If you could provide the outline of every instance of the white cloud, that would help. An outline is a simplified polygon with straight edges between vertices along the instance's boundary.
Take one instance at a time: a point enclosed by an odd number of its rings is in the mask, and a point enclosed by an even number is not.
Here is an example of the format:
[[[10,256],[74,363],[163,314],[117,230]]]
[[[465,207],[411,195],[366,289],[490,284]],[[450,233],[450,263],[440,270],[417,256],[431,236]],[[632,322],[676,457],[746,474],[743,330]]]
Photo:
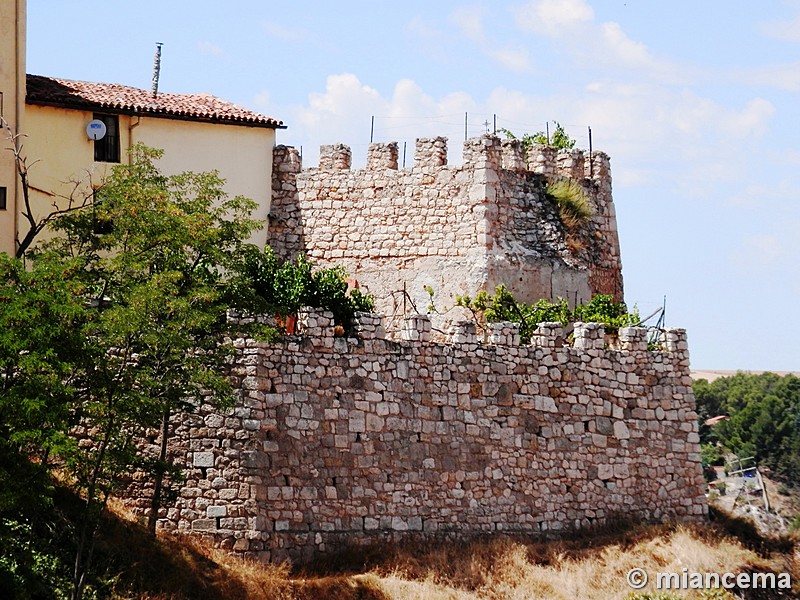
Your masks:
[[[463,34],[469,39],[476,42],[483,43],[487,40],[484,30],[482,20],[484,12],[480,7],[462,7],[452,12],[451,18]]]
[[[514,12],[516,24],[523,31],[547,36],[565,50],[579,66],[596,69],[600,67],[634,69],[649,79],[670,83],[684,81],[686,77],[677,66],[652,56],[646,45],[630,38],[618,23],[611,21],[598,23],[591,7],[583,0],[532,0]]]
[[[653,66],[655,62],[644,44],[630,39],[624,32],[619,24],[615,22],[606,22],[601,25],[602,34],[602,38],[606,47],[613,52],[618,61],[636,67],[644,67],[649,68]]]
[[[800,43],[800,14],[793,18],[785,20],[777,20],[760,23],[758,27],[759,32],[768,37],[784,41],[795,43]]]
[[[747,105],[740,111],[727,114],[725,119],[721,126],[724,131],[732,137],[743,139],[750,138],[754,136],[760,136],[766,133],[767,125],[776,112],[775,106],[767,100],[760,98],[755,98],[747,103]]]
[[[686,196],[709,198],[718,195],[720,186],[743,180],[749,168],[748,148],[765,133],[775,114],[775,107],[765,99],[756,98],[738,105],[723,104],[687,90],[649,83],[594,82],[575,92],[544,95],[529,94],[502,87],[495,88],[486,98],[476,99],[461,91],[434,98],[411,79],[398,80],[389,96],[362,82],[353,74],[329,75],[324,92],[312,93],[306,106],[281,111],[291,128],[280,138],[295,137],[292,143],[316,146],[307,155],[315,160],[316,147],[322,143],[347,143],[353,146],[354,158],[366,154],[370,128],[370,116],[375,115],[375,141],[412,141],[417,137],[444,135],[449,137],[451,162],[460,162],[460,142],[463,138],[465,111],[470,114],[470,135],[477,135],[482,128],[474,126],[496,113],[498,126],[521,134],[544,130],[546,120],[559,120],[578,142],[579,147],[588,147],[587,127],[592,127],[595,149],[608,152],[614,158],[616,187],[653,185],[668,186]]]
[[[407,22],[405,27],[406,31],[422,39],[430,41],[433,40],[437,40],[442,37],[443,34],[429,23],[424,20],[421,17],[417,16]]]
[[[480,7],[462,7],[454,11],[450,16],[462,35],[477,45],[481,51],[503,67],[514,72],[524,73],[531,71],[531,64],[527,49],[520,45],[510,46],[497,43],[486,34],[483,22],[485,11]]]
[[[752,271],[759,272],[773,269],[780,265],[787,254],[785,242],[776,234],[756,234],[745,236],[733,257],[733,265],[746,272]]]
[[[531,70],[531,62],[527,50],[521,47],[512,48],[507,47],[487,51],[493,59],[504,67],[511,71],[522,73],[527,72]]]
[[[413,152],[413,140],[418,137],[446,135],[450,137],[451,160],[458,161],[460,156],[460,144],[454,140],[463,139],[463,112],[476,110],[476,104],[469,95],[462,92],[452,93],[437,99],[425,93],[414,81],[406,79],[397,82],[390,97],[384,97],[375,89],[363,83],[352,73],[328,76],[325,91],[311,94],[308,105],[288,110],[290,129],[281,137],[291,144],[304,146],[304,164],[312,166],[317,159],[319,144],[344,143],[352,146],[354,165],[363,164],[369,139],[371,116],[375,116],[375,141],[409,141],[411,145],[408,150],[409,163]]]
[[[593,21],[594,15],[593,9],[584,0],[535,0],[518,9],[515,14],[516,19],[520,27],[533,32],[545,34],[554,37],[560,37],[568,30],[573,29],[577,26]]]
[[[750,69],[734,71],[733,76],[734,80],[750,85],[757,85],[773,87],[779,89],[792,92],[800,91],[800,62],[791,63],[776,65],[768,65]]]

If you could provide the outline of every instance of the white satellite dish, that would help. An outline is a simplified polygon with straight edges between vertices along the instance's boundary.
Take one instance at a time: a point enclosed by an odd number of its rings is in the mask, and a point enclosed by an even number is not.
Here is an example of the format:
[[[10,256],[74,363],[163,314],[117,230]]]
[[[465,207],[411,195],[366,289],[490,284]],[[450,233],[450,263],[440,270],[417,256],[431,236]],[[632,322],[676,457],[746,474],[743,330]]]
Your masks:
[[[86,131],[87,137],[91,140],[97,141],[104,138],[107,132],[106,126],[104,122],[98,119],[93,119],[87,124]]]

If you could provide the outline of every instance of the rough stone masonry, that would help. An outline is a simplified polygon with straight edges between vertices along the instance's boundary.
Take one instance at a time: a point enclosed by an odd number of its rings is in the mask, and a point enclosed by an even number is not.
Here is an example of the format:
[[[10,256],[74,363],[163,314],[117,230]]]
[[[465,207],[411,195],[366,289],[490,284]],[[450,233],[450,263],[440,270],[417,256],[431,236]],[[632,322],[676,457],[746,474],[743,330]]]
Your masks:
[[[519,299],[526,302],[564,297],[572,304],[589,301],[594,294],[609,294],[622,301],[623,291],[620,255],[608,154],[534,146],[526,150],[518,140],[502,140],[490,134],[464,141],[463,165],[448,166],[446,138],[417,139],[413,166],[398,168],[398,143],[370,144],[365,169],[351,169],[351,148],[341,144],[321,146],[319,167],[303,169],[297,149],[280,146],[275,148],[268,242],[278,254],[289,259],[303,252],[318,266],[341,265],[377,298],[376,310],[390,316],[403,316],[406,298],[423,311],[428,304],[426,285],[435,289],[439,306],[454,304],[456,295],[473,295],[481,288],[491,292],[502,283]],[[553,201],[547,196],[547,184],[562,177],[579,183],[595,213],[578,231],[567,232]]]
[[[446,342],[431,341],[431,323],[425,315],[408,315],[398,339],[386,339],[382,316],[359,314],[357,338],[334,337],[330,313],[301,313],[300,334],[271,345],[244,338],[233,341],[240,353],[231,369],[241,396],[235,408],[223,415],[201,405],[199,412],[178,417],[171,455],[187,474],[176,501],[162,511],[160,527],[209,537],[215,544],[263,560],[302,559],[349,544],[413,537],[431,539],[505,533],[546,535],[601,522],[619,515],[654,520],[703,518],[707,511],[699,452],[699,442],[685,331],[675,329],[663,331],[660,349],[648,350],[644,328],[622,328],[617,350],[608,349],[601,324],[576,324],[573,345],[566,344],[559,324],[541,324],[530,345],[521,346],[516,324],[494,324],[479,336],[473,323],[454,323]]]

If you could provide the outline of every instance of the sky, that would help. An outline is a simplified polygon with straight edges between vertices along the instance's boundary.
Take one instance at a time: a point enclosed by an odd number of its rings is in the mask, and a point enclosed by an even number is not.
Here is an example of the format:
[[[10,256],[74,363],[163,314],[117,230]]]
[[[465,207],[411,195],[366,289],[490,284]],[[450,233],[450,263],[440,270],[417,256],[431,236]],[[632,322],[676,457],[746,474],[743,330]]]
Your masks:
[[[346,143],[352,146],[355,166],[363,165],[369,140],[408,142],[408,163],[416,137],[448,136],[451,163],[458,164],[465,132],[472,138],[498,126],[520,135],[543,130],[557,121],[586,149],[591,127],[594,148],[610,154],[627,302],[646,315],[666,301],[666,326],[687,328],[693,369],[800,370],[800,0],[670,0],[538,0],[457,2],[445,0],[303,2],[139,0],[133,5],[112,0],[29,1],[27,72],[70,79],[119,83],[150,89],[155,42],[163,42],[161,92],[210,93],[283,121],[288,129],[278,131],[278,143],[302,148],[305,166],[316,166],[319,144]]]

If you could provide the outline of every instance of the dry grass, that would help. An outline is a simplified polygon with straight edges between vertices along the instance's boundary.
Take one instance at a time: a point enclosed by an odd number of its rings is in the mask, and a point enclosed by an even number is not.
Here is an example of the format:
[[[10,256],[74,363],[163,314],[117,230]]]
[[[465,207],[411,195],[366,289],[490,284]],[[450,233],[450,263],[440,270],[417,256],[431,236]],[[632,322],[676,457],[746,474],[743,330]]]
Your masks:
[[[592,204],[581,186],[574,180],[560,178],[548,183],[546,190],[548,195],[555,203],[564,226],[569,230],[575,230],[585,223],[593,214]]]
[[[635,566],[650,572],[681,572],[683,568],[699,572],[783,571],[793,568],[794,596],[780,596],[800,598],[797,544],[790,540],[772,540],[759,537],[747,524],[727,517],[703,527],[639,526],[623,529],[587,532],[572,539],[549,542],[537,542],[500,537],[471,543],[381,547],[351,550],[299,571],[292,571],[288,565],[266,565],[241,559],[210,548],[200,540],[163,536],[157,543],[146,539],[136,525],[121,522],[106,543],[124,545],[117,597],[155,600],[238,599],[303,600],[307,599],[362,600],[412,599],[427,600],[467,600],[564,599],[608,600],[633,598],[624,576]],[[697,592],[663,597],[733,599],[730,595],[701,596]],[[778,597],[744,595],[740,598]]]

